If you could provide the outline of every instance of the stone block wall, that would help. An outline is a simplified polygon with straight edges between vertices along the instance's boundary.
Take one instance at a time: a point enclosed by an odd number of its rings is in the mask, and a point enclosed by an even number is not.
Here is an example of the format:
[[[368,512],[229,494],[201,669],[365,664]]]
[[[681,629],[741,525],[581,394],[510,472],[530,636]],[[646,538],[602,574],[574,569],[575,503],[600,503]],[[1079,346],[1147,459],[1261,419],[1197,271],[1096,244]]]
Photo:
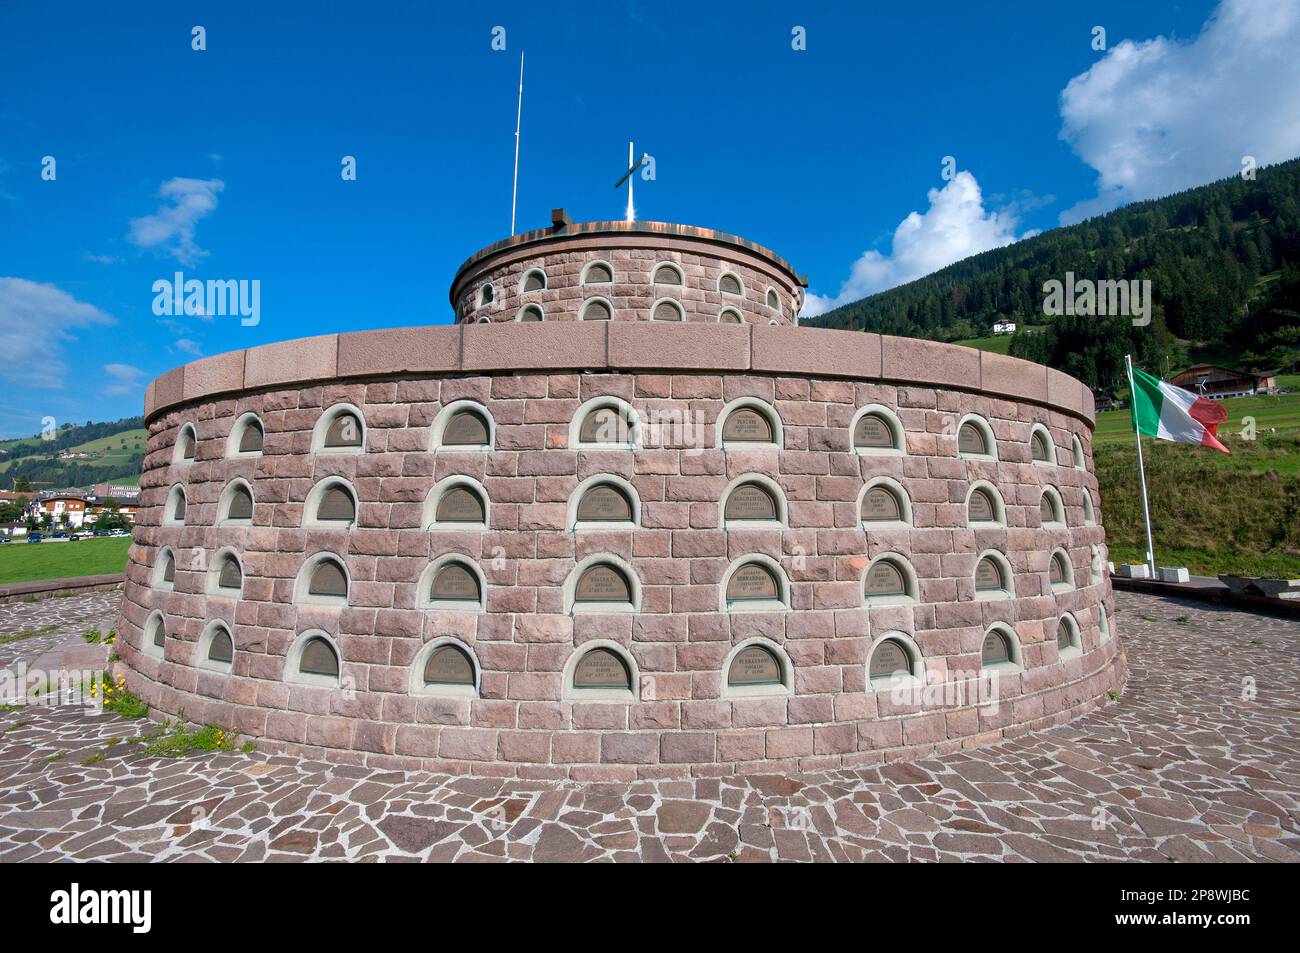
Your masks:
[[[402,329],[331,335],[204,359],[155,380],[145,398],[150,437],[118,642],[134,689],[160,711],[230,725],[262,742],[345,761],[489,774],[596,779],[808,769],[916,756],[977,744],[1071,719],[1123,684],[1124,664],[1110,603],[1101,503],[1091,465],[1092,397],[1079,381],[1027,362],[929,342],[767,325],[554,323],[547,321]],[[1019,664],[998,670],[996,707],[911,698],[873,683],[867,667],[874,645],[887,634],[915,647],[917,679],[953,684],[981,671],[981,645],[990,626],[1001,623],[1015,636]],[[633,612],[575,612],[571,597],[574,575],[593,558],[608,559],[631,574],[639,603]],[[571,442],[576,415],[594,398],[617,398],[644,426],[634,448],[576,448]],[[583,482],[604,475],[632,489],[638,517],[632,528],[572,528],[574,494]],[[485,602],[474,610],[424,607],[420,584],[431,564],[451,553],[474,565],[485,584]],[[476,687],[459,696],[413,690],[412,671],[426,646],[447,638],[464,647],[476,669]],[[608,645],[626,658],[635,675],[631,698],[585,698],[572,687],[572,664],[591,645]],[[751,556],[778,568],[785,604],[756,612],[729,609],[721,590],[730,570]],[[751,475],[779,489],[783,526],[727,526],[721,510],[729,487]],[[430,497],[450,478],[467,478],[488,500],[488,526],[429,528]],[[746,694],[729,691],[725,666],[736,648],[766,644],[781,658],[787,681]],[[717,428],[724,410],[749,402],[779,423],[779,447],[722,445]],[[439,414],[452,405],[477,407],[492,420],[492,447],[483,451],[437,446]],[[349,574],[347,605],[316,605],[298,596],[304,564],[321,553],[335,554]],[[906,562],[916,579],[914,596],[890,605],[867,600],[863,579],[871,560],[887,552]],[[328,635],[342,660],[336,684],[292,679],[293,648],[307,631]],[[313,434],[322,415],[345,403],[362,413],[365,442],[356,453],[313,452]],[[910,505],[910,525],[875,527],[859,519],[861,493],[877,477],[901,487]],[[313,489],[334,477],[357,496],[356,524],[324,529],[304,518]],[[904,436],[899,453],[855,451],[851,424],[868,405],[893,414]],[[230,671],[214,671],[199,659],[202,634],[215,619],[227,624],[235,641]],[[1006,597],[975,593],[975,562],[987,550],[1003,554],[1012,572]],[[956,427],[971,414],[985,420],[996,440],[996,460],[961,456]],[[969,525],[965,501],[977,480],[994,486],[1004,506],[1002,525]],[[254,413],[266,432],[260,456],[230,456],[230,429]],[[236,480],[250,488],[255,507],[249,524],[220,524],[221,500]],[[237,596],[212,590],[212,561],[225,551],[238,555],[244,578]],[[1052,486],[1065,509],[1063,523],[1042,526],[1039,501]],[[177,486],[188,500],[183,526],[164,519],[164,504]],[[1078,647],[1058,652],[1057,625],[1065,613],[1078,625]],[[1053,586],[1048,575],[1052,552],[1067,553],[1073,579]],[[145,628],[156,615],[167,633],[161,656],[145,649]],[[1031,461],[1033,428],[1046,428],[1054,460]],[[176,440],[187,424],[198,437],[193,461],[177,460]],[[160,586],[155,569],[165,548],[177,560],[174,584]],[[704,270],[695,312],[713,310]],[[547,270],[556,287],[576,270]]]

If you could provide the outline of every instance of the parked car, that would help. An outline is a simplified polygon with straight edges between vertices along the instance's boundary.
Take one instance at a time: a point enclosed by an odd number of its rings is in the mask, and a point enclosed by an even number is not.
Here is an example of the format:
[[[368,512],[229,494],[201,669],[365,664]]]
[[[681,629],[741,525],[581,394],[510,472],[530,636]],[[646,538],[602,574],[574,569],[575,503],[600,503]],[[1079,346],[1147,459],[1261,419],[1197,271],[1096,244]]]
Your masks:
[[[51,539],[66,539],[68,535],[66,532],[59,531],[61,532],[55,532],[51,534]]]
[[[40,533],[29,533],[26,540],[30,543],[40,543],[44,536]]]

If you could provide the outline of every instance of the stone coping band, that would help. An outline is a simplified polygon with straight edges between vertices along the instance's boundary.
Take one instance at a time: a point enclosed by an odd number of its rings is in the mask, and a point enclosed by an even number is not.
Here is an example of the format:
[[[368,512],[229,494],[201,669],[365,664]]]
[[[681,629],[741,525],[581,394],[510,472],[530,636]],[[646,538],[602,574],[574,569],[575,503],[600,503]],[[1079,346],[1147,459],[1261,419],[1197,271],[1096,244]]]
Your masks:
[[[1090,389],[1074,377],[1032,362],[957,345],[863,332],[767,325],[721,325],[696,322],[560,322],[439,325],[339,333],[275,343],[209,357],[173,369],[147,385],[144,404],[146,423],[180,405],[221,395],[314,383],[410,375],[436,375],[542,371],[642,372],[737,371],[785,376],[806,375],[953,389],[1037,404],[1072,416],[1095,427],[1094,403]]]

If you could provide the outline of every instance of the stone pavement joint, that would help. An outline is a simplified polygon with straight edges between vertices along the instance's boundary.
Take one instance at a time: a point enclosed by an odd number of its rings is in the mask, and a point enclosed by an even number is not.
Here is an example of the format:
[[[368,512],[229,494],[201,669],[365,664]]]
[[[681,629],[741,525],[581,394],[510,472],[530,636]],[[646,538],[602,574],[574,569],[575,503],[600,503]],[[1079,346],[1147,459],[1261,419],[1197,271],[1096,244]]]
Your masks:
[[[175,760],[148,757],[125,740],[158,730],[156,724],[68,708],[26,708],[0,713],[0,861],[40,860],[663,861],[1295,861],[1300,859],[1300,623],[1184,601],[1119,592],[1116,621],[1131,667],[1123,698],[1066,726],[946,756],[822,774],[593,784],[465,778],[335,765],[256,752],[202,753]],[[0,645],[0,660],[6,667],[78,646],[85,628],[111,629],[120,594],[95,593],[45,602],[0,606],[0,635],[52,631]]]

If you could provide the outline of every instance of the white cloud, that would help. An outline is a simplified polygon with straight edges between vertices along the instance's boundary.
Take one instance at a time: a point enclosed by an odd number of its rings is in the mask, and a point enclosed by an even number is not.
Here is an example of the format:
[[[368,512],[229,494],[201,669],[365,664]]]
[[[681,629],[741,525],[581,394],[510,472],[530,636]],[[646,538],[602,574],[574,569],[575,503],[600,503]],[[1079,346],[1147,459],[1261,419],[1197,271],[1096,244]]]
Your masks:
[[[1013,211],[991,211],[985,209],[981,189],[973,174],[961,170],[941,189],[932,189],[928,191],[929,209],[923,213],[913,211],[896,227],[889,256],[873,250],[865,252],[852,266],[850,276],[834,297],[808,293],[802,315],[814,316],[839,306],[916,279],[969,256],[1018,241],[1015,231],[1018,221]]]
[[[0,277],[0,380],[10,385],[40,388],[62,388],[67,370],[62,353],[63,344],[74,339],[69,330],[88,326],[113,324],[113,318],[95,306],[79,301],[53,285],[12,277]]]
[[[181,338],[176,340],[175,345],[178,350],[192,355],[196,357],[203,357],[200,345],[194,340],[186,338]]]
[[[173,178],[161,184],[160,194],[165,201],[156,213],[131,220],[128,238],[132,243],[142,248],[159,250],[192,267],[209,253],[197,246],[195,239],[196,222],[216,210],[219,195],[225,184],[220,179],[200,180],[185,178]]]
[[[1097,196],[1061,213],[1065,225],[1130,202],[1165,195],[1241,172],[1243,156],[1252,156],[1262,165],[1296,157],[1300,148],[1300,0],[1223,0],[1196,38],[1186,41],[1164,38],[1120,42],[1087,71],[1071,79],[1061,95],[1062,137],[1082,160],[1098,171]]]
[[[116,363],[110,363],[102,367],[108,378],[108,383],[104,390],[106,395],[120,396],[129,394],[141,388],[145,375],[144,371],[131,365]]]
[[[85,253],[82,258],[89,262],[105,265],[110,265],[120,263],[122,259],[115,256],[107,255],[102,255],[91,253]]]

